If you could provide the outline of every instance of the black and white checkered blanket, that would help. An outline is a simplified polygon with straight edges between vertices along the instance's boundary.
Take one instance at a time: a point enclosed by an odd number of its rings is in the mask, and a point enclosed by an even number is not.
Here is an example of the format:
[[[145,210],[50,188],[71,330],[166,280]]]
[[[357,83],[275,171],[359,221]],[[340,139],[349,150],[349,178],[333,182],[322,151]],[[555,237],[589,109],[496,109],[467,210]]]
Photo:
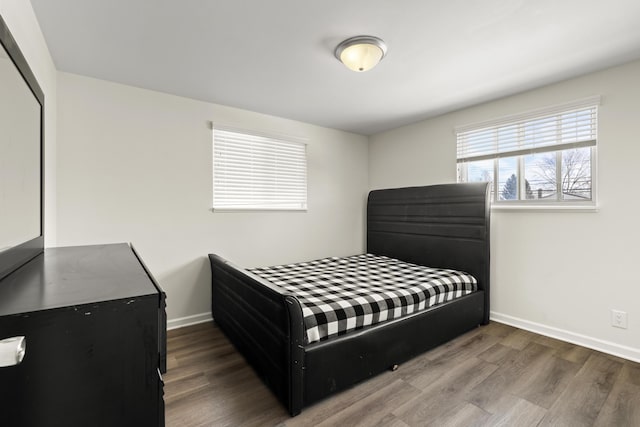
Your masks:
[[[404,262],[391,258],[369,254],[363,254],[343,258],[333,257],[302,263],[250,269],[255,274],[282,288],[284,292],[295,296],[301,303],[306,331],[306,341],[310,343],[322,340],[370,325],[401,317],[476,291],[476,279],[469,274],[453,270],[430,268]]]

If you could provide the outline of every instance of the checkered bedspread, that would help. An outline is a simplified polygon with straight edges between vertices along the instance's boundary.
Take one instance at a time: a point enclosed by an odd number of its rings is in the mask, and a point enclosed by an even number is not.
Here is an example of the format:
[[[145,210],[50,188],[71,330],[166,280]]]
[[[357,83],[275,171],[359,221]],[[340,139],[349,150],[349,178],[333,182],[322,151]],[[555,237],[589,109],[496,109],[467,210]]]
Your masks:
[[[305,326],[307,343],[319,341],[370,325],[401,317],[476,291],[476,278],[460,271],[424,267],[373,254],[362,254],[343,258],[333,257],[302,263],[250,269],[255,274],[284,289],[287,294],[294,295],[301,303]]]

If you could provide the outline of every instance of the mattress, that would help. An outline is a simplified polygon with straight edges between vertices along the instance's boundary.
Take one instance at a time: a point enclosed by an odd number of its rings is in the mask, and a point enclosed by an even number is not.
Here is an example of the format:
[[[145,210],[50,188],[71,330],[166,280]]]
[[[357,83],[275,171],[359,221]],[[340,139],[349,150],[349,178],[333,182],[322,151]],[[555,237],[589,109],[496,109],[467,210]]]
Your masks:
[[[477,288],[477,282],[474,277],[464,272],[454,270],[424,267],[387,257],[370,254],[362,254],[348,257],[331,257],[308,262],[250,269],[255,274],[282,289],[284,294],[295,296],[301,304],[306,332],[306,344],[320,341],[355,330],[405,316],[474,292]]]

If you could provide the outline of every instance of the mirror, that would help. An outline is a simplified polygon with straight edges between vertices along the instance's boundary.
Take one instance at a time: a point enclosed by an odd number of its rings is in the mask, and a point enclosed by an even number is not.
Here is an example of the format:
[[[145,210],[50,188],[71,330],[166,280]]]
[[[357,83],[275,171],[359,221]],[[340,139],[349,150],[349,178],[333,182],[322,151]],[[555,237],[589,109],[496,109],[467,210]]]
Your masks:
[[[43,94],[24,58],[4,22],[0,16],[0,279],[42,252],[43,246],[42,166],[42,142]]]
[[[40,126],[40,108],[29,89],[3,48],[0,52],[0,112],[0,193],[0,223],[12,225],[0,227],[0,251],[8,249],[40,235],[40,179],[39,172],[40,154],[39,150]]]

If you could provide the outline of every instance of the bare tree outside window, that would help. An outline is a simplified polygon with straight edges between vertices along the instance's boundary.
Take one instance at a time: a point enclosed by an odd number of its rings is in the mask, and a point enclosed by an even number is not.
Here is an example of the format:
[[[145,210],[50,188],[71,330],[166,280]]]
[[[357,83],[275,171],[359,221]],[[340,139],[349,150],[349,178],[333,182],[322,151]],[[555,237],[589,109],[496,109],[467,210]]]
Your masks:
[[[592,183],[591,178],[591,152],[589,148],[577,148],[579,149],[564,150],[561,156],[562,160],[561,167],[561,186],[562,198],[590,199]],[[546,156],[538,159],[534,174],[536,177],[534,188],[551,188],[556,187],[556,156]]]
[[[589,148],[579,148],[581,149],[565,150],[562,154],[562,193],[564,198],[571,196],[583,199],[591,199],[591,190],[592,186],[591,171],[591,152]]]

